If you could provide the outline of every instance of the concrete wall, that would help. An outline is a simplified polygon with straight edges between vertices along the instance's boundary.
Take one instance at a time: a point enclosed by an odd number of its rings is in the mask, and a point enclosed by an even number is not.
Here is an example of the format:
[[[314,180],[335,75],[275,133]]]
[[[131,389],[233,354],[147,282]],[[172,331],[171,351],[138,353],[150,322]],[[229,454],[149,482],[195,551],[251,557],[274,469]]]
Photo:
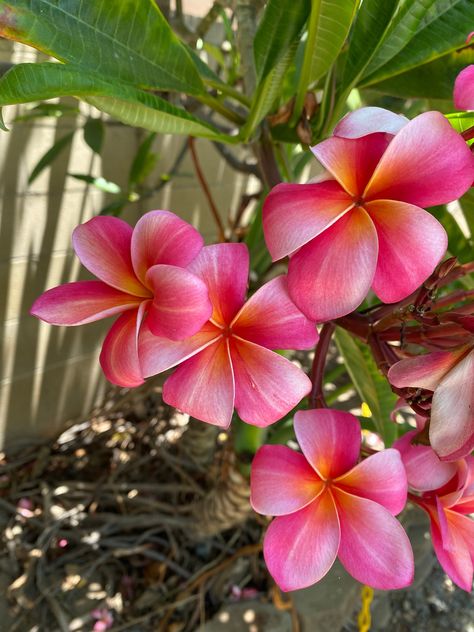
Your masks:
[[[104,149],[99,159],[83,141],[81,131],[75,134],[72,146],[30,185],[26,181],[38,160],[56,140],[78,126],[83,115],[101,116],[97,111],[82,105],[80,118],[44,118],[29,122],[13,122],[14,117],[32,106],[5,107],[5,119],[11,132],[0,132],[0,444],[53,435],[69,420],[85,413],[104,396],[106,385],[97,361],[103,335],[111,323],[111,319],[77,328],[62,328],[49,326],[29,316],[28,311],[34,299],[45,290],[58,284],[87,277],[71,249],[71,232],[76,225],[97,214],[107,201],[100,191],[68,176],[68,172],[101,175],[121,185],[126,183],[130,166],[143,133],[108,120]],[[200,189],[188,154],[180,168],[179,174],[156,195],[143,204],[130,204],[121,217],[133,224],[143,212],[156,208],[169,209],[191,222],[203,232],[208,243],[215,239],[215,229],[206,200]],[[230,170],[209,142],[198,140],[196,145],[204,171],[224,221],[236,209],[241,194],[249,184],[246,179]],[[149,182],[155,182],[161,173],[167,173],[185,139],[164,136],[157,139],[155,147],[161,158]],[[34,50],[0,39],[0,62],[35,61]]]

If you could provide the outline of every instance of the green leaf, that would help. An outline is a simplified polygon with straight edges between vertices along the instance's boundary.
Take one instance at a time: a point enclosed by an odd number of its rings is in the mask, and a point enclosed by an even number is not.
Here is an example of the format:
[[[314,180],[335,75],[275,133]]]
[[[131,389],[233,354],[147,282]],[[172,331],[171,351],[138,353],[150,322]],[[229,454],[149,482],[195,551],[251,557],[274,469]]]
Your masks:
[[[74,135],[74,130],[64,136],[54,143],[54,144],[42,157],[38,162],[32,171],[28,179],[28,184],[30,184],[39,176],[41,172],[51,164],[54,160],[71,142]]]
[[[270,111],[280,93],[281,85],[286,72],[290,66],[296,52],[296,42],[286,53],[276,66],[258,86],[251,105],[247,120],[241,131],[241,138],[248,139],[259,124]]]
[[[469,228],[470,233],[471,237],[471,241],[474,242],[474,188],[471,188],[459,201],[460,206],[463,212],[464,217]],[[472,259],[472,253],[471,255],[471,261]]]
[[[63,116],[77,116],[80,112],[79,107],[57,103],[43,103],[29,109],[25,114],[15,117],[14,122],[23,121],[45,117],[50,117],[59,118]]]
[[[201,94],[204,88],[198,72],[186,49],[173,32],[153,0],[87,0],[80,2],[73,0],[0,0],[1,35],[34,47],[49,55],[110,80],[128,83],[145,88],[180,91],[190,94]]]
[[[387,39],[383,40],[373,61],[373,67],[377,65],[377,69],[368,76],[364,77],[361,86],[368,86],[402,73],[464,47],[467,33],[469,29],[467,25],[474,23],[474,2],[470,0],[410,0],[405,11],[401,11],[396,17],[393,25],[387,34]],[[404,46],[393,56],[400,46],[400,37]],[[377,57],[386,63],[378,66]]]
[[[309,15],[311,8],[311,0],[270,0],[267,4],[254,39],[254,56],[258,82],[270,72],[281,59],[300,33]]]
[[[45,62],[40,64],[19,64],[8,71],[0,80],[0,107],[6,105],[46,99],[56,96],[75,96],[88,101],[101,110],[128,124],[163,133],[192,135],[227,141],[227,137],[221,134],[210,125],[194,117],[183,109],[175,106],[155,95],[136,88],[130,85],[107,80],[77,68],[56,63]]]
[[[119,216],[125,207],[129,200],[122,197],[118,199],[115,199],[104,207],[100,211],[99,215],[104,215]]]
[[[464,233],[456,220],[451,213],[447,209],[445,205],[429,208],[430,212],[441,222],[447,233],[448,237],[448,249],[451,254],[456,256],[461,263],[472,261],[472,257],[474,248],[472,243]]]
[[[141,144],[135,156],[130,169],[129,180],[129,184],[132,189],[143,182],[156,164],[157,157],[156,153],[152,152],[151,148],[156,137],[156,133],[150,133],[147,137]]]
[[[393,409],[397,398],[392,392],[387,380],[380,374],[369,351],[346,331],[338,327],[335,332],[335,342],[341,354],[350,377],[362,401],[368,405],[371,411],[373,420],[378,431],[387,443],[393,442],[393,423],[390,419],[390,414]]]
[[[337,57],[346,39],[358,4],[357,0],[339,0],[335,2],[331,0],[320,0],[313,2],[313,11],[317,11],[315,30],[315,45],[312,53],[309,80],[312,85],[327,72]]]
[[[104,126],[102,121],[98,118],[88,118],[84,126],[83,131],[84,140],[86,143],[95,153],[100,154],[102,148],[104,136]]]
[[[121,192],[121,188],[115,183],[107,180],[102,177],[94,177],[87,174],[68,173],[68,175],[78,180],[84,181],[89,184],[106,193],[113,194],[118,194]]]
[[[342,90],[346,89],[355,84],[373,57],[396,9],[399,0],[364,0],[357,14],[352,31],[350,36],[347,57],[342,80]]]
[[[263,230],[262,215],[263,197],[256,207],[252,218],[249,225],[249,230],[244,240],[249,250],[251,270],[255,271],[259,276],[265,272],[271,264],[271,257],[266,247]]]
[[[413,98],[444,99],[452,101],[454,82],[457,75],[464,67],[474,62],[474,49],[465,49],[459,52],[451,53],[433,61],[375,84],[371,84],[371,89],[400,98]]]
[[[470,111],[460,112],[450,113],[445,115],[448,120],[452,126],[457,132],[462,133],[467,130],[474,126],[474,112]]]

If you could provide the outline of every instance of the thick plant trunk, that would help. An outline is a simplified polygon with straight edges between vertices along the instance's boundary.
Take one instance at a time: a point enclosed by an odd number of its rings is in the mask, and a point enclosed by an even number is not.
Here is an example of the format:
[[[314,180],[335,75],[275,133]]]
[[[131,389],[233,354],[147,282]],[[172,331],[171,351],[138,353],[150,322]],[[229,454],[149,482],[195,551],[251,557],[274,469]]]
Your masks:
[[[218,474],[218,479],[215,487],[209,491],[201,501],[197,503],[193,513],[195,520],[193,527],[194,535],[198,538],[210,537],[220,532],[235,526],[245,521],[251,512],[250,501],[250,488],[248,479],[242,475],[237,467],[234,458],[231,463]]]
[[[217,437],[220,429],[215,426],[194,419],[190,419],[189,426],[183,435],[180,440],[180,449],[187,454],[196,465],[203,467],[207,466],[213,461],[216,450]]]

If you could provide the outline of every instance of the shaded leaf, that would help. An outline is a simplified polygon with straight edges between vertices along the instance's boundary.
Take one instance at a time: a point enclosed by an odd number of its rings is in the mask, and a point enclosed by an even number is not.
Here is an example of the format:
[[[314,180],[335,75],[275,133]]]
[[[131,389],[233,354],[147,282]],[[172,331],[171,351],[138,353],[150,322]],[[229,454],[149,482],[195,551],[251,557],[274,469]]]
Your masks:
[[[50,166],[55,159],[72,141],[74,134],[74,130],[64,136],[54,143],[52,147],[46,152],[38,162],[32,171],[28,179],[28,184],[31,184],[40,174],[44,169]]]
[[[84,181],[89,184],[106,193],[117,194],[121,192],[121,189],[116,183],[109,181],[102,177],[94,177],[86,174],[68,173],[68,175],[78,180]]]
[[[104,126],[102,121],[98,118],[88,118],[85,124],[83,129],[83,133],[84,139],[86,143],[95,153],[100,154],[102,148],[104,136]]]
[[[267,4],[254,39],[254,56],[258,82],[270,72],[281,59],[300,33],[309,15],[311,7],[310,0],[270,0]]]
[[[457,221],[444,205],[430,208],[430,212],[441,222],[447,233],[448,237],[448,249],[450,253],[458,258],[461,263],[471,261],[474,249],[473,244],[463,232]]]
[[[129,180],[129,185],[133,188],[144,181],[156,164],[157,156],[151,149],[153,143],[156,137],[156,133],[150,133],[147,137],[141,144],[135,156],[130,169]]]

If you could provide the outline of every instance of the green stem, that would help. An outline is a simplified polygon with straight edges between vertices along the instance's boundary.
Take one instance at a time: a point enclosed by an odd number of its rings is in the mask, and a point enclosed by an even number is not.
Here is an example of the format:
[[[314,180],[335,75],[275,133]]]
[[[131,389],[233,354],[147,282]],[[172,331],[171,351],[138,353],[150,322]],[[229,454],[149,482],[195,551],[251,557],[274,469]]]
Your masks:
[[[219,113],[230,121],[238,125],[243,125],[245,121],[241,116],[226,106],[214,97],[208,94],[196,95],[196,99],[202,103],[209,106],[212,109]]]
[[[248,97],[238,90],[229,85],[218,82],[211,79],[204,79],[205,83],[217,91],[221,92],[229,97],[234,99],[242,104],[247,107],[250,107],[251,101]]]
[[[313,53],[316,41],[321,4],[321,0],[312,0],[312,4],[310,16],[308,24],[308,33],[299,83],[295,101],[293,113],[290,122],[290,126],[295,126],[299,120],[302,110],[306,93],[310,82],[310,78]]]

